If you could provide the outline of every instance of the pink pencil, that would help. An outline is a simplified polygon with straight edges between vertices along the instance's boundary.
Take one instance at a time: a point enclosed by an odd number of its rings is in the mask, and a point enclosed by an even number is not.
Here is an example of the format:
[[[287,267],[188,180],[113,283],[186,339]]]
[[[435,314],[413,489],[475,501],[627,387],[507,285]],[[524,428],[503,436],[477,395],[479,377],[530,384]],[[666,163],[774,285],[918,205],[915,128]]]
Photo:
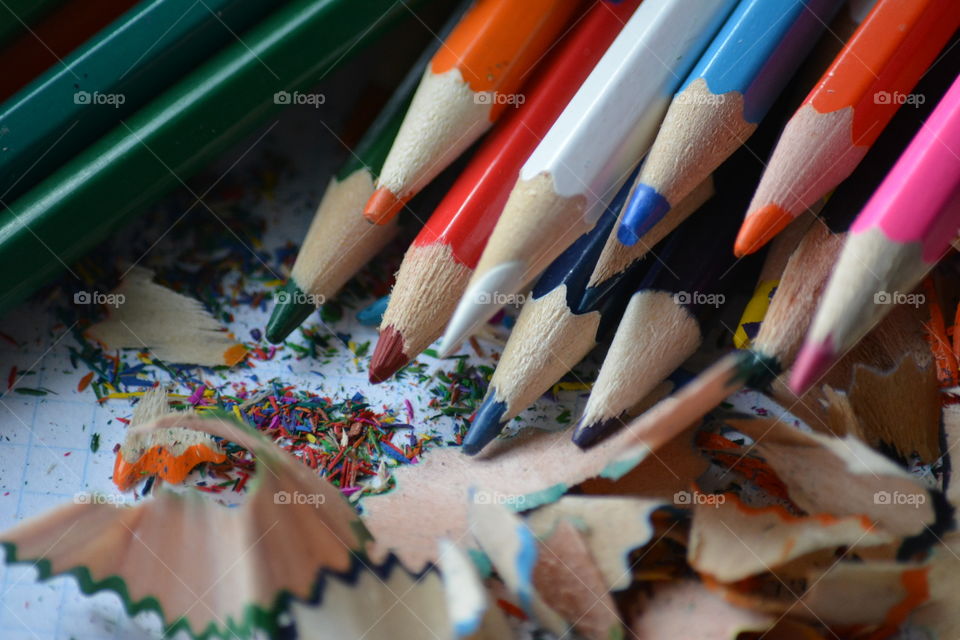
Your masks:
[[[960,227],[960,78],[956,79],[854,223],[797,360],[791,378],[791,388],[800,394],[817,381],[842,354],[852,347],[896,304],[918,304],[922,302],[912,290],[948,250]]]

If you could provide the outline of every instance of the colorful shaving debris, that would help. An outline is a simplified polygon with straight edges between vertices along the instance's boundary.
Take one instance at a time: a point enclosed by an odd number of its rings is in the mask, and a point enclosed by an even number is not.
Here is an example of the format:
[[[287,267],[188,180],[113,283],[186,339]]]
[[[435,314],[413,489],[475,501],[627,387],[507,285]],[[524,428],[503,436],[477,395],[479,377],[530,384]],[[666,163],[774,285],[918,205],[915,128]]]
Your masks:
[[[426,365],[416,364],[406,368],[400,376],[430,394],[428,410],[417,416],[412,402],[405,397],[397,408],[372,406],[360,392],[344,399],[316,393],[276,379],[261,384],[253,374],[248,381],[211,383],[212,371],[196,367],[170,367],[146,353],[113,355],[79,337],[82,347],[70,350],[74,366],[86,365],[92,370],[80,379],[101,401],[138,398],[157,384],[174,383],[177,393],[168,393],[172,408],[226,412],[259,430],[349,495],[387,490],[390,486],[390,467],[416,463],[426,448],[459,442],[482,398],[493,370],[491,366],[469,364],[466,356],[454,358],[452,369],[425,374]],[[356,345],[346,334],[335,339],[317,326],[300,331],[304,341],[277,348],[252,345],[252,360],[269,360],[285,350],[297,359],[311,357],[326,361],[349,350],[357,358],[366,357],[366,343]],[[207,464],[197,488],[212,493],[243,490],[255,466],[246,451],[225,443],[228,460],[221,464]],[[438,432],[443,420],[454,419],[454,442],[445,442]]]
[[[302,390],[274,379],[252,394],[237,384],[233,396],[200,386],[188,397],[172,406],[176,408],[192,408],[200,412],[215,410],[227,412],[262,432],[350,496],[362,490],[364,486],[373,491],[388,489],[386,467],[416,463],[427,446],[440,444],[439,437],[429,434],[414,434],[414,425],[399,420],[395,411],[386,407],[374,408],[360,392],[341,400]],[[242,474],[252,472],[252,461],[246,451],[227,444],[228,463],[215,466],[218,473],[232,466]],[[224,490],[228,485],[222,483],[210,488],[216,492]],[[244,480],[236,480],[232,490],[239,491]]]
[[[77,392],[92,391],[100,404],[112,400],[135,401],[158,383],[168,387],[173,408],[227,412],[262,432],[351,496],[390,487],[389,468],[417,462],[426,448],[455,443],[440,434],[452,434],[457,444],[481,400],[494,368],[468,364],[465,357],[451,361],[452,369],[428,374],[425,365],[417,362],[403,370],[396,378],[429,394],[428,408],[415,411],[411,399],[399,398],[396,407],[374,406],[359,392],[343,399],[303,387],[313,379],[299,379],[296,386],[278,378],[264,383],[255,375],[258,362],[287,359],[316,361],[316,374],[325,365],[342,361],[364,369],[372,345],[329,327],[347,316],[344,311],[387,293],[403,252],[398,250],[368,266],[290,340],[279,346],[265,343],[260,329],[245,331],[250,357],[230,370],[230,381],[224,368],[211,369],[164,363],[147,351],[108,352],[85,338],[83,332],[102,312],[89,306],[61,308],[59,331],[71,327],[75,342],[69,349],[72,366],[82,371],[77,383]],[[264,221],[252,215],[244,203],[251,191],[226,188],[216,194],[215,216],[195,216],[170,260],[146,266],[154,270],[159,283],[196,298],[229,327],[235,320],[233,312],[241,307],[267,312],[272,292],[290,271],[298,249],[290,243],[271,252],[263,249]],[[254,467],[248,453],[224,442],[228,458],[224,463],[202,465],[198,489],[210,492],[243,491]],[[90,258],[76,266],[84,287],[108,292],[127,267]],[[155,223],[162,228],[183,213],[175,207],[169,212],[154,212]],[[45,391],[18,387],[19,393],[41,393]],[[223,220],[227,220],[232,233],[223,233]],[[236,372],[244,375],[244,382],[236,382]],[[131,244],[134,254],[142,249]],[[74,299],[69,294],[55,299]]]
[[[430,389],[431,398],[428,407],[437,412],[425,417],[428,423],[445,417],[453,417],[457,422],[456,443],[461,444],[464,435],[477,408],[481,404],[494,370],[492,366],[468,364],[466,356],[457,356],[454,368],[448,371],[438,371],[432,377],[423,375],[423,366],[413,365],[407,366],[398,373],[398,380],[404,375],[413,374],[418,375],[420,383],[433,383]],[[431,350],[427,350],[428,355],[432,355]]]

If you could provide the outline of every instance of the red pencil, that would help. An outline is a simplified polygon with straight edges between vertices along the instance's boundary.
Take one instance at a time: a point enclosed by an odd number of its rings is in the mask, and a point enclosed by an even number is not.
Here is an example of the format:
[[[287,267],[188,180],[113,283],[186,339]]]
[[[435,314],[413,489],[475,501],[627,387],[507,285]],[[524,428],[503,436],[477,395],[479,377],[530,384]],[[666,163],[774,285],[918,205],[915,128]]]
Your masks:
[[[554,51],[525,93],[526,103],[502,121],[474,157],[407,251],[381,325],[381,335],[371,361],[370,380],[377,383],[387,379],[440,336],[463,292],[517,179],[521,167],[639,4],[640,0],[604,1],[593,7]]]

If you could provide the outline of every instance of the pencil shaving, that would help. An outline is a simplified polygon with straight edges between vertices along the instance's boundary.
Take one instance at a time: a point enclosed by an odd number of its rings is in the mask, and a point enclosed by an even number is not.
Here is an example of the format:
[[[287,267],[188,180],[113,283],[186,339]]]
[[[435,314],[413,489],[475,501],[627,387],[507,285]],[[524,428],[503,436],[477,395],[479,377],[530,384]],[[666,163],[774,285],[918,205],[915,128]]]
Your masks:
[[[107,318],[89,329],[88,335],[113,349],[148,349],[161,361],[208,366],[232,366],[243,360],[247,350],[230,335],[198,301],[173,291],[152,281],[153,273],[147,269],[134,266],[114,292],[118,304],[108,312]]]

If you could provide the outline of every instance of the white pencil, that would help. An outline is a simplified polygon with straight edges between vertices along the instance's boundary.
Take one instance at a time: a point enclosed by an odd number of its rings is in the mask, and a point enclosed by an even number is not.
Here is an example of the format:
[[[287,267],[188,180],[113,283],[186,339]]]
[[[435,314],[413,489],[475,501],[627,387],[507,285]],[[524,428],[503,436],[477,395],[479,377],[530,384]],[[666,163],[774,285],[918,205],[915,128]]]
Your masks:
[[[692,11],[688,0],[647,0],[642,3],[526,163],[442,341],[441,352],[450,354],[458,343],[496,312],[507,295],[520,291],[575,240],[593,227],[599,215],[651,144],[672,95],[737,2],[733,0],[700,0]]]

